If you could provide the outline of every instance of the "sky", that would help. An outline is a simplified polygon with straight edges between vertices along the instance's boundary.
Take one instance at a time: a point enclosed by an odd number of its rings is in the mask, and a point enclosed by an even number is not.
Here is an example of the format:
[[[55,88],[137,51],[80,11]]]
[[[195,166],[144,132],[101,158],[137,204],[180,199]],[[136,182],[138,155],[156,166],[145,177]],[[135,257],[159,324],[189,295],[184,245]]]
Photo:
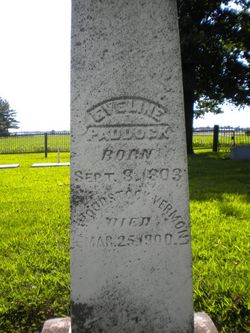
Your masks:
[[[12,109],[16,110],[19,123],[19,131],[36,131],[69,130],[70,126],[70,50],[71,0],[0,0],[0,39],[1,43],[0,62],[0,97],[8,101]],[[250,127],[250,108],[240,111],[225,106],[225,112],[221,115],[208,114],[204,117],[194,121],[194,127],[212,126],[216,124],[221,126]]]

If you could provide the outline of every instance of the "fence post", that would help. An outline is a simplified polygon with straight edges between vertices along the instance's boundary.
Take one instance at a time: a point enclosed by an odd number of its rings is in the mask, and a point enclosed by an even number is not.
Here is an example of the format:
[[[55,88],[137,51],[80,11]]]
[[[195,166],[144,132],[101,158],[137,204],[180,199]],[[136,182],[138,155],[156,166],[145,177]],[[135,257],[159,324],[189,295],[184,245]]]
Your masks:
[[[218,150],[219,133],[219,127],[218,125],[214,125],[213,134],[213,152],[217,152]]]
[[[44,144],[45,158],[47,158],[48,152],[48,133],[44,133]]]
[[[233,147],[237,146],[236,145],[235,138],[235,131],[234,129],[233,134],[231,138],[233,143]]]

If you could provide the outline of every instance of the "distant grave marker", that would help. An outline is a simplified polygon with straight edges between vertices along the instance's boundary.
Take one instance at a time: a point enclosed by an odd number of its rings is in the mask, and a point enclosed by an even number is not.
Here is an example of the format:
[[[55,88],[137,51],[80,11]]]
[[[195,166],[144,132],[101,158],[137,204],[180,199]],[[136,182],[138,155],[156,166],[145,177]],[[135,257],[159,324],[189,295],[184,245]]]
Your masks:
[[[172,0],[121,0],[113,1],[73,0],[72,11],[72,91],[71,194],[71,265],[72,333],[93,332],[151,332],[193,333],[192,278],[187,169],[180,53],[177,20],[176,2]]]
[[[61,163],[36,163],[32,164],[32,167],[57,167],[66,166],[70,166],[70,162],[65,162]]]
[[[231,155],[230,153],[231,159],[236,160],[250,160],[250,146],[237,146],[239,147],[234,147],[231,151]]]
[[[0,169],[15,168],[17,168],[21,165],[19,164],[1,164],[0,167]]]

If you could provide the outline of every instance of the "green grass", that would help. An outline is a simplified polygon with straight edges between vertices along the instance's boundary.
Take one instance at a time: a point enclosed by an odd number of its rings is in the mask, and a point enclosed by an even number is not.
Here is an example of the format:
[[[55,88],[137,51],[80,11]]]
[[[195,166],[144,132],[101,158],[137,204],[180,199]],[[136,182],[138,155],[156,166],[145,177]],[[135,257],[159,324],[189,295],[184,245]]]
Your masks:
[[[0,248],[0,332],[6,333],[11,332],[33,332],[40,328],[45,318],[64,315],[68,313],[70,283],[69,276],[69,167],[47,168],[29,168],[33,162],[45,162],[43,155],[32,154],[26,155],[0,155],[0,163],[21,163],[21,168],[0,170],[0,179],[1,192],[0,201],[0,235],[1,239]],[[50,154],[49,162],[57,162],[57,154]],[[69,161],[69,154],[61,154],[61,161]]]
[[[239,333],[248,332],[250,303],[249,239],[250,233],[249,223],[250,211],[250,174],[249,161],[229,161],[226,154],[219,154],[205,153],[192,157],[189,164],[190,182],[190,201],[192,231],[193,267],[194,289],[194,302],[196,311],[201,310],[208,312],[215,322],[220,331],[227,333],[235,332]]]
[[[32,169],[30,164],[46,161],[42,154],[23,154],[19,155],[0,155],[0,163],[21,163],[21,168],[0,170],[0,184],[1,188],[0,207],[0,333],[32,333],[40,330],[45,319],[57,316],[69,315],[69,290],[70,286],[69,271],[69,167]],[[195,311],[206,311],[213,319],[221,333],[239,333],[248,332],[250,299],[249,293],[249,236],[250,196],[250,179],[249,161],[230,161],[225,153],[200,153],[189,159],[193,261],[194,293]],[[57,154],[50,153],[48,161],[57,162]],[[61,153],[61,161],[69,161],[69,154]]]

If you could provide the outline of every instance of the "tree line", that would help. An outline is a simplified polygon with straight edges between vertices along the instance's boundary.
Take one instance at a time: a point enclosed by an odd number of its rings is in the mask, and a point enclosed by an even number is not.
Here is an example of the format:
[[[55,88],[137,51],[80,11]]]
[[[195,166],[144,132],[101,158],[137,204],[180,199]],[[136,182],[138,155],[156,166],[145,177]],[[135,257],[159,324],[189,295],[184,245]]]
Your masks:
[[[0,97],[0,136],[8,136],[9,134],[9,129],[14,129],[18,128],[18,122],[16,119],[16,111],[11,109],[9,104],[8,101],[5,100]]]

